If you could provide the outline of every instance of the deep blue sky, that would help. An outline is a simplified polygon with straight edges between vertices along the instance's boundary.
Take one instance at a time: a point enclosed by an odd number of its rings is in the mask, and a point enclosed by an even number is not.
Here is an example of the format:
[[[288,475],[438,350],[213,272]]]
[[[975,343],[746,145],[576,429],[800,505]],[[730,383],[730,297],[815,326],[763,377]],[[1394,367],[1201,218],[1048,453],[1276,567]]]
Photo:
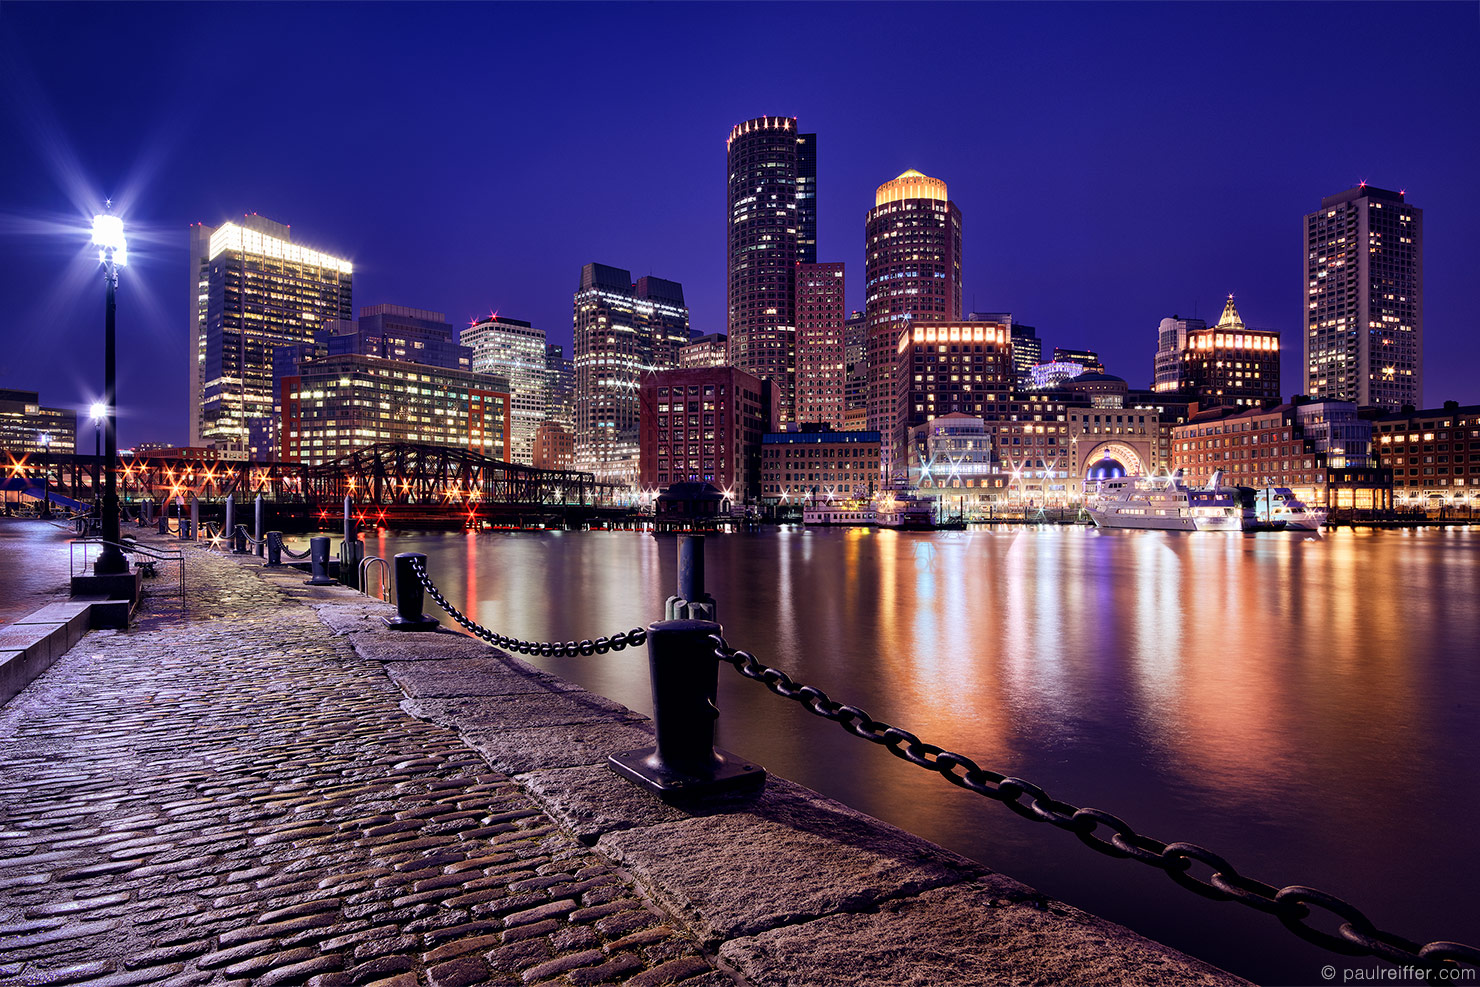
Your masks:
[[[39,390],[46,405],[83,405],[101,390],[102,287],[83,257],[81,221],[106,193],[123,200],[134,239],[120,297],[120,442],[185,439],[188,226],[256,212],[292,224],[295,240],[356,262],[355,306],[389,301],[443,311],[457,324],[491,309],[530,320],[567,345],[579,266],[594,260],[683,282],[696,329],[724,331],[724,139],[733,123],[762,114],[788,114],[819,135],[820,259],[847,261],[849,305],[861,308],[863,220],[877,185],[911,167],[945,179],[964,216],[964,297],[968,309],[1012,311],[1052,345],[1098,347],[1112,371],[1143,387],[1149,381],[1157,320],[1172,313],[1215,317],[1231,290],[1247,322],[1284,333],[1283,391],[1301,390],[1302,215],[1360,180],[1402,190],[1426,212],[1426,403],[1480,400],[1475,306],[1480,144],[1480,18],[1475,4],[846,5],[373,5],[6,4],[0,19],[0,386]]]

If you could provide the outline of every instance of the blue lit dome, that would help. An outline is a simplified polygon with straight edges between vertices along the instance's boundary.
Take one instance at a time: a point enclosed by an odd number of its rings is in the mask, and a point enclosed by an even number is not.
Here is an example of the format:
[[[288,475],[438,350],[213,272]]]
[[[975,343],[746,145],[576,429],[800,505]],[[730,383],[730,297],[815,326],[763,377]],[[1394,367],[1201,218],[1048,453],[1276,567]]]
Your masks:
[[[1102,481],[1126,476],[1126,469],[1120,462],[1112,458],[1105,457],[1095,463],[1088,472],[1087,479],[1092,482]]]

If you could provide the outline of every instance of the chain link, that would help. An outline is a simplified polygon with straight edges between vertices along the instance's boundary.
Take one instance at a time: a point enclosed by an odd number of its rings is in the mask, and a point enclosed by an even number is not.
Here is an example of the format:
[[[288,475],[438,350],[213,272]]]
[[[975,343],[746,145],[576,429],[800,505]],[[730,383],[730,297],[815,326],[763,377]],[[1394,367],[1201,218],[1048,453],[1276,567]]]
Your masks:
[[[1044,822],[1072,833],[1093,850],[1112,857],[1134,860],[1162,870],[1177,884],[1212,900],[1233,901],[1277,916],[1288,929],[1305,940],[1341,954],[1375,956],[1402,965],[1449,968],[1461,963],[1480,968],[1480,949],[1455,942],[1419,943],[1379,930],[1359,909],[1334,895],[1299,885],[1278,888],[1242,875],[1224,857],[1193,843],[1164,843],[1138,833],[1125,820],[1101,809],[1078,807],[1054,798],[1033,783],[980,767],[973,759],[924,742],[913,734],[873,718],[862,709],[838,703],[817,687],[797,683],[783,671],[764,665],[753,654],[731,648],[719,634],[710,637],[716,659],[734,667],[742,676],[762,683],[774,694],[795,701],[819,717],[836,722],[851,734],[887,748],[896,757],[935,772],[953,785],[995,800],[1029,821]],[[1327,925],[1336,924],[1335,933],[1314,926],[1311,919],[1323,914]],[[1194,865],[1209,873],[1206,878],[1191,873]]]
[[[430,579],[424,566],[413,561],[412,568],[422,586],[437,604],[457,623],[476,636],[497,647],[524,654],[559,657],[587,656],[622,650],[627,647],[636,647],[646,643],[647,633],[643,628],[636,628],[607,637],[577,641],[555,642],[528,641],[496,633],[468,618],[445,598]]]

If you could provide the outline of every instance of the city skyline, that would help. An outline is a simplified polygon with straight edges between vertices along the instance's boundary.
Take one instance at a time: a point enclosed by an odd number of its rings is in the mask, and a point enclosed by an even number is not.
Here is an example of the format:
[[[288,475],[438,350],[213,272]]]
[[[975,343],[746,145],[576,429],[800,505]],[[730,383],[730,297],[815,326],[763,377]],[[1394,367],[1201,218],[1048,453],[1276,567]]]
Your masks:
[[[883,25],[910,51],[936,32],[930,17],[895,24],[886,5],[860,7],[856,23],[836,23],[836,8],[799,8],[799,31],[739,78],[714,82],[706,70],[723,13],[703,8],[588,8],[578,31],[556,43],[551,16],[535,8],[335,8],[305,8],[285,46],[314,56],[280,78],[263,78],[255,101],[228,131],[203,97],[162,85],[222,55],[206,42],[222,11],[128,6],[104,18],[109,30],[79,38],[67,11],[21,5],[0,22],[9,99],[2,123],[22,152],[6,157],[0,302],[10,321],[0,387],[39,391],[46,406],[85,407],[101,388],[101,371],[88,364],[102,303],[83,240],[71,233],[111,193],[130,222],[130,262],[119,287],[121,442],[186,439],[186,274],[190,224],[216,225],[249,211],[294,226],[293,241],[355,263],[355,307],[395,302],[446,311],[454,324],[495,309],[546,330],[552,342],[570,345],[570,274],[593,259],[683,283],[694,330],[725,332],[724,136],[733,125],[765,114],[794,116],[828,148],[817,160],[818,256],[863,271],[863,222],[876,187],[911,167],[946,181],[964,216],[963,310],[1012,312],[1047,344],[1099,350],[1111,373],[1149,387],[1159,321],[1175,315],[1213,320],[1231,291],[1247,324],[1281,332],[1285,397],[1301,387],[1302,219],[1324,199],[1362,182],[1403,190],[1426,211],[1424,404],[1480,397],[1467,367],[1480,355],[1464,292],[1476,255],[1463,232],[1480,220],[1464,179],[1480,130],[1463,104],[1480,74],[1464,57],[1480,33],[1469,11],[1456,5],[1405,6],[1382,30],[1406,62],[1348,106],[1326,93],[1323,72],[1294,57],[1305,45],[1363,38],[1364,25],[1332,25],[1321,7],[940,8],[958,37],[1007,37],[996,75],[968,74],[942,105],[920,101],[918,91],[837,71]],[[623,100],[650,115],[603,154],[577,156],[579,102],[594,78],[581,55],[657,29],[676,59],[661,71],[637,70]],[[560,64],[560,79],[507,84],[491,111],[474,62],[459,63],[483,27],[506,30],[528,43],[516,59]],[[303,87],[356,98],[332,132],[271,115]],[[443,43],[447,51],[374,76],[361,72],[352,53],[393,34],[408,48]],[[108,112],[96,113],[95,87],[72,70],[115,48],[131,53]],[[1166,86],[1166,51],[1198,51],[1208,66],[1239,58],[1262,66],[1256,76],[1181,68],[1183,85]],[[242,52],[273,35],[273,8],[244,8],[236,15]],[[1402,110],[1404,140],[1372,141],[1362,120]],[[810,60],[796,57],[804,37],[826,22],[837,40]],[[463,161],[463,144],[496,140],[498,160]],[[399,142],[419,150],[387,164],[369,148]],[[847,309],[862,309],[863,277],[848,278]],[[239,141],[273,124],[273,141]],[[650,126],[665,135],[660,146],[639,135]]]

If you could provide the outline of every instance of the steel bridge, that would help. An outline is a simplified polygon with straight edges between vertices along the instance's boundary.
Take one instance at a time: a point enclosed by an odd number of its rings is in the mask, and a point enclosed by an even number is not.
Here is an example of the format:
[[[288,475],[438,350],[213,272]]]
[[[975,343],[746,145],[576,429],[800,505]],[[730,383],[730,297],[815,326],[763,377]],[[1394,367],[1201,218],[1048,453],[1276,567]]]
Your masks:
[[[311,466],[286,462],[251,463],[196,455],[140,453],[121,456],[116,465],[120,499],[126,504],[146,499],[162,502],[195,497],[203,504],[218,504],[231,494],[242,505],[260,496],[271,505],[302,505],[309,512],[339,512],[347,495],[364,518],[390,522],[441,521],[531,517],[611,515],[624,512],[625,487],[598,481],[593,473],[542,469],[499,461],[457,448],[383,442],[330,462]],[[24,454],[0,453],[0,478],[32,498],[48,492],[91,503],[101,483],[102,458],[94,455],[32,452]]]

